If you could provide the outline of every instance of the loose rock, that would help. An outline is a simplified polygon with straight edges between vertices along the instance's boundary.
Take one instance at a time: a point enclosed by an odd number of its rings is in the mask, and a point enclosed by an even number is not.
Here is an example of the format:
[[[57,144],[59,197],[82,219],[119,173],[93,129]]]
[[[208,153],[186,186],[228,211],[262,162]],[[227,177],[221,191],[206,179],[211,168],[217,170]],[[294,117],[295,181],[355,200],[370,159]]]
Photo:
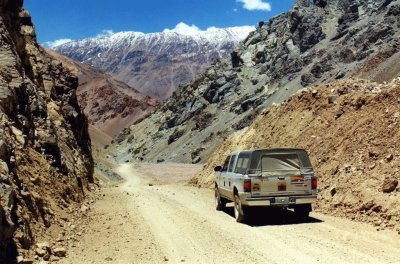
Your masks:
[[[53,254],[58,257],[65,257],[67,252],[65,248],[61,247],[53,249]]]
[[[398,180],[396,179],[390,178],[386,178],[383,184],[382,188],[383,192],[388,193],[389,193],[393,192],[396,188],[398,184]]]

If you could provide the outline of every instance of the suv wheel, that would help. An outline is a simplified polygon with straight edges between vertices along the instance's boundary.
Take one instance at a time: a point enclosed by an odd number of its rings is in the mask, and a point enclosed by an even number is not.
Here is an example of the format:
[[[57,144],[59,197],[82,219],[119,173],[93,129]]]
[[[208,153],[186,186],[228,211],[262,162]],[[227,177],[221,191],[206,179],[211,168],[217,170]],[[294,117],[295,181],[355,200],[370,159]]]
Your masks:
[[[294,210],[297,216],[303,219],[308,218],[309,216],[309,214],[312,210],[311,204],[305,204],[303,205],[299,205],[295,206]]]
[[[235,218],[237,222],[242,223],[246,220],[245,219],[244,209],[240,201],[239,195],[235,194],[234,199],[234,212]]]
[[[221,211],[225,208],[226,204],[226,203],[225,199],[221,198],[221,196],[219,192],[217,185],[215,188],[215,202],[216,210]]]

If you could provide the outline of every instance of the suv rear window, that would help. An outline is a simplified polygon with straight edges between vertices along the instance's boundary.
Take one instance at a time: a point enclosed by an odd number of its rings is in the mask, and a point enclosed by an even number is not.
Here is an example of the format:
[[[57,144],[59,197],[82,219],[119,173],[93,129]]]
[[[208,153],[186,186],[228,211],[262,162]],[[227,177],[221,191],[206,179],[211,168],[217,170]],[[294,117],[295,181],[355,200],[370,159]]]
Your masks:
[[[306,152],[303,150],[294,150],[289,152],[287,151],[254,151],[251,158],[251,162],[249,170],[249,174],[261,173],[260,172],[262,168],[263,174],[267,175],[270,173],[276,174],[295,173],[299,173],[305,168],[312,168],[311,163]]]
[[[262,171],[276,171],[295,170],[299,170],[301,166],[299,158],[298,158],[297,154],[270,154],[266,155],[261,156],[261,162],[259,163],[257,168],[260,169],[262,168]]]

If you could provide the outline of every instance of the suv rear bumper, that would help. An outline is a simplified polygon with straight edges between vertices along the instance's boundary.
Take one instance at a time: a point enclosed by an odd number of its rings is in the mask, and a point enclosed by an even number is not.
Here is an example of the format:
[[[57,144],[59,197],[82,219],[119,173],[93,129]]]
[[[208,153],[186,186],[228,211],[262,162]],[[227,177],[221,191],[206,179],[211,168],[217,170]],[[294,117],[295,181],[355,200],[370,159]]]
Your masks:
[[[317,195],[298,196],[278,197],[266,197],[254,198],[248,197],[248,194],[241,194],[240,197],[241,203],[246,206],[287,206],[299,204],[311,204],[317,201]]]

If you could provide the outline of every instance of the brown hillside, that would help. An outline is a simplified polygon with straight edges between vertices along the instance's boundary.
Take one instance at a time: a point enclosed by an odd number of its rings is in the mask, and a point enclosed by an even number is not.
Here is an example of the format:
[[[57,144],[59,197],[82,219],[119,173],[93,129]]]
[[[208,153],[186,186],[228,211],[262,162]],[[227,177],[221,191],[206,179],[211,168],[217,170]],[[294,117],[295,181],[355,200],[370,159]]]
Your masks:
[[[192,181],[197,184],[212,187],[214,174],[212,170],[214,166],[222,164],[224,157],[231,151],[237,149],[272,147],[299,147],[308,150],[319,178],[319,198],[315,209],[329,214],[344,216],[361,221],[372,222],[381,228],[399,226],[400,218],[400,200],[398,182],[400,178],[400,77],[390,84],[380,85],[362,80],[353,80],[341,81],[298,92],[285,103],[264,110],[252,126],[236,133],[225,141],[213,154],[200,172]]]
[[[148,115],[158,103],[158,101],[142,94],[138,91],[101,70],[72,60],[51,50],[45,50],[52,56],[58,60],[74,74],[78,76],[79,80],[79,86],[77,90],[77,94],[79,103],[88,117],[89,123],[98,128],[110,136],[113,137],[121,132],[125,128]]]

